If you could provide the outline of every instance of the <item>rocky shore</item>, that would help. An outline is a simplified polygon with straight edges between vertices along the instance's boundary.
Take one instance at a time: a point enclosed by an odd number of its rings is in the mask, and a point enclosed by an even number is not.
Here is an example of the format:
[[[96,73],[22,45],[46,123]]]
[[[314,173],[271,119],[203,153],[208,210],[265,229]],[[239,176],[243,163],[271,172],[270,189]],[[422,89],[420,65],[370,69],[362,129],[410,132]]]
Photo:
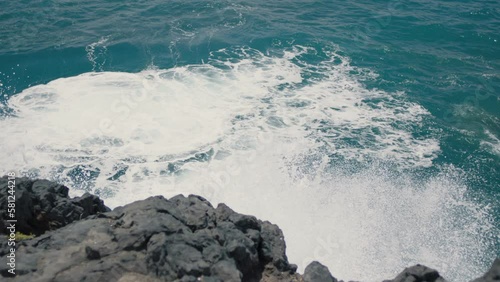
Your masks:
[[[321,262],[313,262],[306,267],[303,274],[296,273],[297,266],[289,262],[286,255],[286,246],[283,234],[279,227],[267,221],[261,221],[253,216],[240,214],[223,204],[214,207],[204,198],[194,195],[185,196],[179,195],[167,200],[160,195],[110,210],[98,197],[88,194],[75,198],[69,198],[67,187],[45,180],[16,179],[15,188],[16,219],[15,230],[23,234],[33,234],[35,238],[15,241],[15,277],[8,270],[12,268],[8,264],[12,246],[9,245],[10,227],[8,208],[8,189],[7,178],[0,179],[0,235],[0,255],[3,261],[0,265],[0,281],[104,281],[108,282],[151,281],[216,281],[275,282],[282,281],[325,282],[338,281]],[[404,270],[389,282],[446,281],[436,270],[420,265],[415,265]],[[500,281],[500,260],[496,259],[490,271],[473,282],[487,282]]]

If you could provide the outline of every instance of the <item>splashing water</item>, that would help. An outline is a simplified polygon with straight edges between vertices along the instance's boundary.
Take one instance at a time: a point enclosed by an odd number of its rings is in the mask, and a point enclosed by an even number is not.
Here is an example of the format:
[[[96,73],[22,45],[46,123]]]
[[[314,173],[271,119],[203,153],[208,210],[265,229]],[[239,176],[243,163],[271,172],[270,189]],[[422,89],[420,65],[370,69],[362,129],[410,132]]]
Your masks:
[[[284,229],[290,261],[298,263],[301,269],[313,259],[321,260],[340,278],[373,281],[391,277],[409,264],[422,263],[439,269],[449,280],[460,281],[478,276],[484,269],[485,260],[493,256],[490,246],[494,232],[487,209],[466,196],[467,189],[458,170],[452,167],[441,167],[440,172],[422,178],[414,169],[430,167],[440,150],[438,138],[421,130],[432,118],[424,108],[408,100],[403,93],[390,93],[364,87],[360,81],[375,75],[364,70],[352,67],[347,59],[332,51],[297,46],[279,54],[265,54],[250,48],[225,49],[212,53],[208,63],[162,70],[152,69],[133,74],[116,72],[88,73],[29,88],[9,99],[8,104],[15,114],[0,120],[0,130],[3,134],[0,173],[15,169],[24,175],[55,180],[72,187],[73,194],[91,191],[105,197],[108,205],[115,206],[158,194],[169,197],[179,193],[197,193],[215,203],[224,202],[239,211],[270,220]],[[305,63],[311,57],[320,62],[316,64]]]

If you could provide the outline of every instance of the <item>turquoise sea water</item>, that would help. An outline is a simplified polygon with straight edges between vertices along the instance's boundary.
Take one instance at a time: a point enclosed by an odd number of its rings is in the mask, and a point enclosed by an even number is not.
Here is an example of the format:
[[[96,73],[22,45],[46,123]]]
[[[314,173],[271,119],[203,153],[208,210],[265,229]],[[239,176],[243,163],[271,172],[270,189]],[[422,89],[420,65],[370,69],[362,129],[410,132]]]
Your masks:
[[[11,170],[27,176],[49,178],[67,184],[75,195],[89,190],[102,196],[113,206],[157,194],[198,193],[215,203],[224,201],[238,210],[275,222],[284,229],[290,260],[302,267],[308,260],[321,259],[342,279],[382,280],[412,263],[424,263],[441,270],[452,281],[467,281],[482,272],[500,252],[500,32],[500,4],[496,1],[156,1],[2,1],[0,13],[0,89],[1,175]]]

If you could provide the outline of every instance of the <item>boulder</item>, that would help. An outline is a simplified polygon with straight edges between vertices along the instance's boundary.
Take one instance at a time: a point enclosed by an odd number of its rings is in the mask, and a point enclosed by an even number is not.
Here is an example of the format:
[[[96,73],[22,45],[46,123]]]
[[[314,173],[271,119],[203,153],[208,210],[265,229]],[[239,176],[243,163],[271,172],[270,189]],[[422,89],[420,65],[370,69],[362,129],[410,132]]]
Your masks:
[[[179,195],[169,199],[160,196],[152,197],[110,210],[98,197],[88,194],[75,198],[69,198],[67,187],[49,181],[18,178],[15,185],[16,207],[16,231],[38,235],[32,239],[16,242],[16,277],[11,277],[6,263],[0,264],[1,281],[102,281],[111,282],[144,281],[156,282],[160,281],[251,282],[338,282],[325,265],[315,261],[306,266],[304,276],[296,273],[297,266],[289,263],[286,254],[286,246],[283,233],[278,226],[251,216],[237,213],[223,203],[214,208],[204,197],[193,195],[186,196]],[[393,279],[383,282],[445,282],[437,271],[422,265],[415,265],[404,270]],[[4,234],[9,220],[7,193],[0,193],[0,234]],[[496,259],[488,273],[472,282],[491,282],[500,281],[500,259]],[[0,256],[4,257],[9,251],[7,236],[0,235]],[[0,190],[7,191],[7,178],[0,179]]]
[[[77,220],[83,219],[89,216],[104,212],[110,211],[98,197],[87,193],[80,197],[70,198],[68,194],[69,189],[65,186],[54,183],[47,180],[31,180],[27,178],[17,178],[15,181],[15,207],[16,231],[26,234],[40,235],[49,230],[57,229]],[[5,227],[8,226],[7,220],[11,219],[8,212],[8,180],[6,176],[0,179],[0,191],[4,191],[0,196],[0,234],[5,234],[7,231]]]
[[[328,268],[320,263],[316,261],[313,261],[306,267],[304,272],[303,279],[304,277],[304,282],[337,282],[336,278],[332,276]]]
[[[238,214],[225,205],[219,205],[216,209],[204,198],[193,195],[187,197],[181,195],[168,199],[158,196],[117,208],[112,211],[91,215],[57,229],[48,231],[34,239],[22,241],[16,253],[17,263],[16,269],[19,281],[120,281],[134,276],[146,281],[265,281],[265,277],[281,277],[279,281],[291,281],[290,277],[298,277],[295,272],[296,266],[289,264],[285,252],[285,245],[282,232],[276,225],[261,221],[252,216]],[[95,207],[86,200],[77,199],[70,203],[83,203],[77,207]],[[8,278],[7,265],[0,265],[0,273]]]

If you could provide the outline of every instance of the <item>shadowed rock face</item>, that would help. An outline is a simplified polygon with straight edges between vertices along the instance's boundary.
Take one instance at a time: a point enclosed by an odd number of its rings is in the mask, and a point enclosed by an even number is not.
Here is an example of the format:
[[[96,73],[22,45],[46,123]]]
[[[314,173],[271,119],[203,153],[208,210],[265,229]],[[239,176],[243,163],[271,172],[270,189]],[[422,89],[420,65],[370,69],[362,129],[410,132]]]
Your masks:
[[[66,225],[76,220],[84,219],[90,215],[110,211],[99,197],[86,193],[81,197],[69,198],[68,193],[69,189],[62,185],[45,180],[31,180],[27,178],[17,178],[15,181],[16,224],[16,231],[26,234],[40,235],[49,230],[57,229]],[[0,179],[0,197],[0,234],[6,234],[7,219],[9,219],[7,212],[8,210],[8,182],[6,176]]]
[[[68,188],[48,181],[19,178],[16,185],[18,232],[41,234],[35,238],[17,243],[16,257],[16,278],[10,277],[5,263],[0,264],[1,276],[9,277],[14,281],[96,281],[116,282],[137,281],[214,281],[311,282],[337,282],[325,265],[315,261],[306,267],[304,275],[296,273],[296,266],[289,263],[285,253],[286,247],[282,231],[272,223],[259,220],[252,216],[238,214],[222,203],[216,209],[203,197],[192,195],[186,197],[181,195],[168,199],[158,196],[135,202],[109,211],[98,197],[87,194],[82,197],[72,199],[68,198]],[[394,279],[385,281],[400,282],[440,282],[444,281],[437,271],[421,265],[417,265],[406,269]],[[486,282],[499,281],[500,261],[497,260],[489,273],[473,282]],[[2,256],[7,253],[6,237],[1,235],[0,250]],[[2,198],[1,222],[5,226],[7,218],[3,206],[7,200]],[[6,178],[0,178],[0,188],[6,190]]]
[[[68,188],[46,181],[17,179],[16,193],[18,205],[19,232],[43,234],[31,240],[22,241],[18,246],[16,272],[20,281],[118,281],[124,279],[171,281],[214,281],[265,281],[266,277],[280,276],[289,281],[297,280],[296,266],[289,264],[285,252],[285,244],[282,232],[276,225],[258,220],[254,217],[236,213],[222,203],[216,209],[204,198],[192,195],[186,197],[179,195],[168,200],[160,196],[149,198],[109,211],[98,198],[90,195],[70,200],[67,195]],[[7,276],[7,266],[3,263],[0,267],[2,275]],[[38,215],[43,212],[43,222]]]

